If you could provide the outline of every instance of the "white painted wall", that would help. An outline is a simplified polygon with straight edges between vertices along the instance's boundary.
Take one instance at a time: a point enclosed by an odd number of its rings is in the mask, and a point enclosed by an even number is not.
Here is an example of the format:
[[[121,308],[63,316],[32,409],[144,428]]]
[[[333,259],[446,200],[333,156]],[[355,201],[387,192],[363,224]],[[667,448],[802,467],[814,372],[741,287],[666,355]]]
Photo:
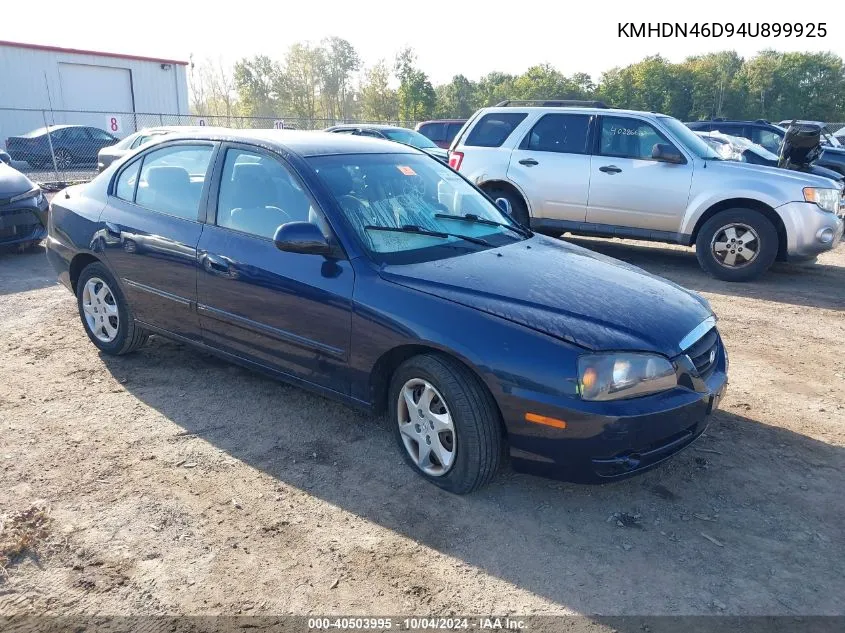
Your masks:
[[[96,55],[43,50],[0,44],[0,147],[4,147],[6,138],[44,126],[44,109],[48,124],[76,124],[93,125],[106,129],[108,121],[107,113],[139,113],[188,115],[188,96],[186,66],[179,64],[165,64],[161,62]],[[119,117],[123,127],[120,136],[130,133],[136,128],[157,124],[155,117],[123,115]],[[98,110],[104,114],[82,114],[58,111],[79,109]],[[10,108],[35,110],[29,112]]]

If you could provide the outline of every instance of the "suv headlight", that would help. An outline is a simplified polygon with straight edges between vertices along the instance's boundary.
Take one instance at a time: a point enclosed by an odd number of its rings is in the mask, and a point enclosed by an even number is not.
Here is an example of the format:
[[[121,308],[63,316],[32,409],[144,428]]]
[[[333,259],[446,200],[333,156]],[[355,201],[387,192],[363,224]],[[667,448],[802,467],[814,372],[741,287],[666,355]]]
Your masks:
[[[836,189],[805,187],[803,191],[805,201],[817,204],[822,209],[833,213],[837,213],[839,209],[840,199],[840,191]]]
[[[37,203],[41,203],[40,202],[43,196],[42,192],[40,187],[36,187],[26,192],[15,196],[10,198],[10,203],[18,202],[30,198],[35,198]]]
[[[677,386],[677,377],[673,365],[664,356],[642,353],[600,353],[583,355],[578,358],[579,392],[583,400],[600,401],[633,398],[671,389]]]

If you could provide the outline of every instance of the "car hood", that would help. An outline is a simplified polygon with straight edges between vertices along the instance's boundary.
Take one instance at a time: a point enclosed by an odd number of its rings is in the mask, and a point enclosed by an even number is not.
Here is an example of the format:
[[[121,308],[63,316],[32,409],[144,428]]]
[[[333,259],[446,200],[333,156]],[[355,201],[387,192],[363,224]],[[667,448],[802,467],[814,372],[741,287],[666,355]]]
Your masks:
[[[802,186],[830,187],[830,180],[825,177],[775,166],[761,165],[756,164],[725,160],[708,160],[706,164],[708,169],[713,169],[729,171],[733,174],[738,173],[734,170],[744,170],[747,172],[753,172],[757,174],[764,173],[780,179],[793,181],[796,186]]]
[[[680,352],[679,341],[713,313],[702,297],[675,284],[630,265],[569,243],[541,236],[507,246],[442,260],[406,265],[386,265],[380,273],[384,279],[506,319],[532,329],[592,350],[636,350],[657,352],[672,357]]]
[[[32,189],[36,186],[30,179],[20,172],[12,167],[0,161],[0,199],[6,199],[19,194],[24,193]]]

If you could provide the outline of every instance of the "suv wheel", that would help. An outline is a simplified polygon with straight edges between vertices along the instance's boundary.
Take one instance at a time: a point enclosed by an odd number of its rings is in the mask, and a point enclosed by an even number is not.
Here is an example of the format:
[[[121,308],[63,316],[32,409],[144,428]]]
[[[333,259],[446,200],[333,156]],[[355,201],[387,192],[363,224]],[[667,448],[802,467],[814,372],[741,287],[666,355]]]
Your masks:
[[[726,281],[746,281],[756,278],[766,271],[776,259],[779,244],[776,228],[763,214],[753,210],[736,208],[723,211],[710,218],[700,229],[696,241],[696,254],[701,267],[713,276]]]
[[[521,196],[509,190],[493,187],[485,190],[489,196],[494,200],[498,198],[505,198],[510,202],[512,210],[512,216],[514,220],[526,227],[530,228],[530,220],[526,204]]]
[[[418,474],[441,488],[457,494],[468,494],[486,484],[497,470],[503,448],[498,409],[491,395],[477,377],[464,366],[449,358],[437,355],[420,355],[405,361],[392,376],[389,392],[389,411],[398,445],[405,459]]]

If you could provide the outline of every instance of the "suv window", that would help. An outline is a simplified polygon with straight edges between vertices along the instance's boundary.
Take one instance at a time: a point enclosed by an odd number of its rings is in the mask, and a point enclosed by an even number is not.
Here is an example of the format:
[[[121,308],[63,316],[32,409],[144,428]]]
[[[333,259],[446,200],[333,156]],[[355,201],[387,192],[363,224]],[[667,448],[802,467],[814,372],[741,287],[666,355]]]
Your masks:
[[[574,114],[546,114],[539,120],[525,138],[523,142],[523,148],[530,150],[563,153],[582,154],[586,153],[587,139],[590,115]]]
[[[431,140],[436,142],[439,141],[441,142],[446,140],[446,123],[428,123],[421,126],[419,132],[427,137]]]
[[[280,225],[295,221],[312,221],[326,231],[308,196],[288,169],[276,159],[258,153],[237,149],[229,149],[226,154],[221,180],[217,209],[217,225],[271,240]]]
[[[662,143],[674,146],[659,132],[652,126],[644,121],[628,118],[606,116],[602,118],[600,138],[600,151],[601,155],[646,160],[651,160],[652,150],[655,144]]]
[[[196,221],[205,178],[213,151],[210,145],[177,145],[151,151],[144,156],[135,196],[136,204],[157,211],[185,219]]]
[[[464,144],[468,146],[489,147],[500,147],[514,130],[526,117],[526,113],[509,113],[490,113],[483,116],[470,132]]]
[[[762,146],[769,151],[776,154],[779,153],[782,140],[782,136],[771,130],[760,128],[753,128],[751,140],[755,143]]]

